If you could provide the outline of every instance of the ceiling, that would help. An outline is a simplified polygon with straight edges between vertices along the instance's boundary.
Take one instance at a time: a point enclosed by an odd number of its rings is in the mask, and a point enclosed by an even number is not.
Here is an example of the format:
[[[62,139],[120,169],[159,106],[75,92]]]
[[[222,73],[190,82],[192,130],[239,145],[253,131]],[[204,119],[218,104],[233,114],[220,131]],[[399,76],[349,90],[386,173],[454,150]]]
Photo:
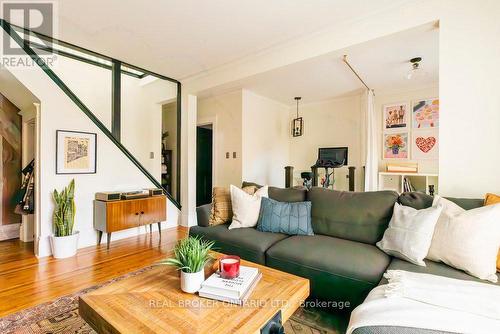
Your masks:
[[[339,22],[374,15],[379,11],[405,3],[408,0],[272,0],[222,0],[212,1],[190,0],[152,0],[144,1],[122,0],[57,0],[58,28],[55,37],[60,39],[180,80],[189,76],[211,69],[320,30],[335,27]]]
[[[202,97],[219,94],[225,91],[241,88],[245,88],[283,103],[291,105],[295,105],[294,96],[302,96],[303,103],[319,101],[344,96],[358,94],[364,87],[356,77],[342,61],[344,53],[348,55],[348,60],[369,87],[378,91],[400,91],[416,89],[438,83],[439,47],[439,28],[434,24],[428,24],[419,27],[350,47],[346,49],[283,67],[221,87],[213,88],[198,95]],[[423,78],[408,80],[406,76],[411,67],[408,60],[418,56],[422,57],[421,67],[427,73]]]
[[[32,108],[34,104],[40,101],[16,78],[6,69],[0,69],[0,92],[11,102],[19,109],[23,110],[24,109]]]

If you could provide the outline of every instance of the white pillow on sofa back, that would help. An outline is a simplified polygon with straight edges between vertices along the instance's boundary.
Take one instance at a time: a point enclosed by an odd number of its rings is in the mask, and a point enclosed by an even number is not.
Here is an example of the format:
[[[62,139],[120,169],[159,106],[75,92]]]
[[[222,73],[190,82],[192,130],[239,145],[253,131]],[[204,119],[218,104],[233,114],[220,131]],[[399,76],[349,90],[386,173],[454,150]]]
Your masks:
[[[442,206],[435,206],[421,210],[395,203],[392,217],[382,239],[376,245],[387,254],[397,257],[417,265],[425,266],[424,260],[427,255],[432,239],[435,226],[442,210]]]
[[[252,196],[234,185],[230,185],[230,190],[232,206],[233,216],[232,222],[228,228],[229,229],[248,227],[255,227],[259,218],[261,202],[261,197],[268,197],[268,186],[264,186],[259,189]]]
[[[451,266],[465,271],[475,277],[497,283],[496,268],[496,262],[500,241],[500,204],[481,207],[470,210],[466,210],[454,203],[437,195],[434,199],[433,205],[441,204],[443,209],[435,228],[431,246],[427,258],[433,261],[441,261]]]

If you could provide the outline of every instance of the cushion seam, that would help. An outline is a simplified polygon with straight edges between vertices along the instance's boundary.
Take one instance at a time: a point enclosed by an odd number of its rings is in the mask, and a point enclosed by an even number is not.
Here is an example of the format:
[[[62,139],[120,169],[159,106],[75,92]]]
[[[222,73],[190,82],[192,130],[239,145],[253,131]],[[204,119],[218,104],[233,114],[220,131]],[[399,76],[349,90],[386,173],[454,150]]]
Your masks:
[[[351,280],[375,286],[378,283],[374,283],[363,280],[350,277],[342,275],[329,272],[322,269],[314,268],[307,265],[301,264],[298,263],[293,261],[287,260],[282,260],[278,258],[274,257],[270,255],[266,252],[266,266],[267,264],[267,257],[268,257],[275,260],[286,262],[302,267],[317,271],[334,276],[340,277],[342,278]],[[379,280],[379,282],[382,277],[382,275]]]
[[[260,251],[251,249],[246,247],[242,247],[241,245],[237,245],[229,242],[223,241],[222,241],[219,239],[208,239],[210,240],[225,244],[236,248],[240,248],[250,252],[250,253],[257,254],[263,254],[265,255],[268,249],[272,247],[276,243],[288,238],[289,237],[285,237],[285,238],[278,240],[273,243],[263,251],[261,253]],[[206,237],[206,235],[201,235],[202,237]]]

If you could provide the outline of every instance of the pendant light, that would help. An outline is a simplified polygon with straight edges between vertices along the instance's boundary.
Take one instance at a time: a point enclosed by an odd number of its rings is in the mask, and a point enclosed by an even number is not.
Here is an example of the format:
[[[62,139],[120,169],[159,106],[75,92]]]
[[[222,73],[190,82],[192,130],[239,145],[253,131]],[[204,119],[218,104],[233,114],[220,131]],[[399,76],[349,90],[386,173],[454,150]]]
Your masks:
[[[408,73],[407,75],[407,79],[411,80],[418,79],[425,76],[426,72],[422,70],[420,62],[422,61],[422,57],[415,57],[410,60],[411,65],[411,69]]]
[[[303,121],[302,117],[299,117],[299,102],[301,99],[301,97],[295,97],[296,103],[296,118],[292,120],[292,124],[291,129],[292,127],[292,136],[295,137],[302,136],[303,134]]]

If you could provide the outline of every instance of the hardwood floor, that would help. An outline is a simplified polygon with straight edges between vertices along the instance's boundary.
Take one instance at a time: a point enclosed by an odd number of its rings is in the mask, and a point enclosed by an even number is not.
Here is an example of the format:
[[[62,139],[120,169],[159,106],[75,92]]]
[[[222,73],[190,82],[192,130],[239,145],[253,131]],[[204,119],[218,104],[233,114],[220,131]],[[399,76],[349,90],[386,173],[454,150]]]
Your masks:
[[[189,229],[182,227],[178,227],[162,231],[161,241],[157,232],[152,235],[146,234],[121,240],[113,241],[109,250],[106,249],[106,244],[80,249],[75,257],[57,260],[51,257],[37,259],[33,254],[33,247],[32,243],[25,244],[17,240],[0,242],[0,317],[33,306],[56,299],[61,296],[73,293],[85,288],[124,274],[147,266],[166,256],[177,240],[186,236]]]

